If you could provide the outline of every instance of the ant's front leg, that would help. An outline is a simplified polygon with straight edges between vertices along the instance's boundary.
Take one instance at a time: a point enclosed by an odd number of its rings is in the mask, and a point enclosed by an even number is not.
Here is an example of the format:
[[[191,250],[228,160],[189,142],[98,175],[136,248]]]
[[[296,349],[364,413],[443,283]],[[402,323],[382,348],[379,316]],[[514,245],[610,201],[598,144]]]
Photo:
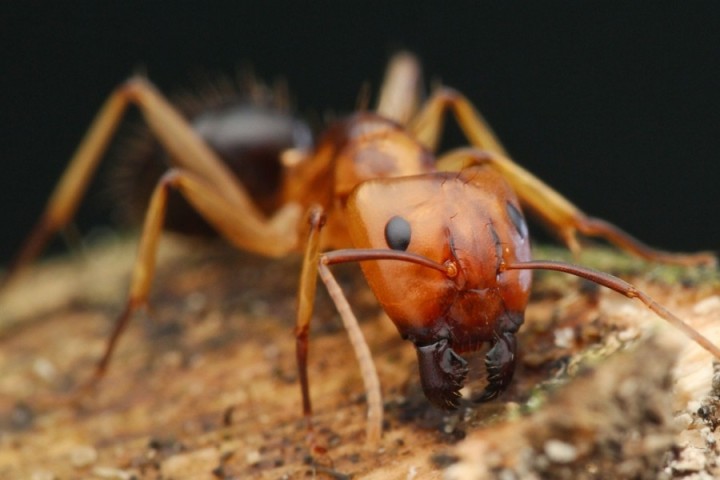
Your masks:
[[[309,388],[308,363],[309,331],[316,291],[318,274],[326,287],[339,313],[359,365],[361,374],[365,388],[368,407],[366,430],[366,446],[371,449],[376,448],[382,438],[383,406],[379,378],[368,346],[358,322],[345,296],[328,266],[331,263],[326,255],[320,253],[320,234],[325,222],[325,215],[322,207],[314,206],[308,211],[309,230],[298,291],[298,307],[295,331],[297,362],[303,402],[303,412],[306,419],[309,444],[313,450],[317,447],[313,433],[312,414],[312,407]]]
[[[296,358],[303,402],[303,413],[306,419],[308,432],[312,437],[312,407],[309,389],[309,384],[307,366],[309,342],[309,332],[316,293],[319,257],[320,253],[320,236],[321,230],[325,223],[326,219],[323,209],[318,206],[313,206],[308,213],[309,229],[298,289],[297,313],[295,330],[296,344]]]

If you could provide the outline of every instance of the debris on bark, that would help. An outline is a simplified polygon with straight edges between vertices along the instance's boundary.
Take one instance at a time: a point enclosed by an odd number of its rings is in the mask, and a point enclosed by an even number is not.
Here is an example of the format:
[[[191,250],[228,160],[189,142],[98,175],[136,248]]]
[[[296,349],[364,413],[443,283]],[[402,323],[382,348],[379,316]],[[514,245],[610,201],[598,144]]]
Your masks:
[[[200,246],[167,238],[162,243],[158,272],[147,313],[137,314],[122,339],[107,374],[95,390],[76,397],[77,388],[87,380],[102,351],[114,318],[121,311],[135,251],[134,241],[114,240],[93,247],[84,255],[47,261],[33,268],[0,293],[0,478],[182,479],[293,478],[514,479],[557,478],[714,478],[720,476],[716,430],[720,422],[720,370],[714,370],[710,355],[658,320],[639,303],[560,274],[536,273],[534,293],[519,337],[518,371],[508,391],[492,403],[476,405],[466,400],[457,412],[440,412],[427,403],[419,386],[414,348],[402,341],[379,309],[358,270],[351,267],[337,270],[339,280],[358,316],[377,364],[385,396],[386,426],[381,448],[370,452],[364,447],[365,411],[362,382],[331,301],[319,291],[310,346],[310,383],[315,412],[315,436],[327,452],[308,450],[296,375],[293,330],[299,258],[272,261],[237,253],[223,246]],[[720,340],[720,275],[713,269],[677,269],[650,265],[607,250],[591,250],[577,262],[626,277],[712,339]],[[467,398],[484,387],[482,353],[470,358],[472,375],[463,394]],[[559,258],[560,250],[542,249],[535,253],[538,258]]]

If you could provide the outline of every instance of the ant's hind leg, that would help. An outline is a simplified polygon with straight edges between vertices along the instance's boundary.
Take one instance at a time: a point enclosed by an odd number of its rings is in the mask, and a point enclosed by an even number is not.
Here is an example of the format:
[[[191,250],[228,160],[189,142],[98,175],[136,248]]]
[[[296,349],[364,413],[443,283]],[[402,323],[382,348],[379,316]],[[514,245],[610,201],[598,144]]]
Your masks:
[[[711,252],[700,252],[691,254],[673,253],[655,249],[641,242],[609,222],[588,216],[559,193],[509,158],[505,150],[482,117],[465,97],[450,89],[444,88],[435,93],[409,127],[419,140],[431,149],[435,148],[440,137],[445,110],[450,109],[472,145],[479,150],[462,149],[447,155],[439,162],[438,167],[443,170],[458,170],[474,164],[490,163],[502,175],[515,191],[523,205],[559,235],[569,248],[576,253],[581,249],[576,234],[602,238],[629,252],[648,260],[687,266],[715,264],[717,259]]]
[[[381,88],[377,105],[375,110],[379,115],[405,125],[413,118],[421,102],[421,94],[422,74],[419,61],[415,56],[407,52],[397,52],[389,61]]]
[[[100,159],[115,131],[127,107],[127,99],[120,92],[115,92],[108,99],[100,110],[74,154],[49,199],[43,213],[11,262],[2,281],[7,282],[23,267],[31,262],[42,252],[50,238],[69,223],[99,163]]]
[[[250,196],[228,168],[194,131],[182,116],[149,81],[141,77],[134,77],[119,87],[111,94],[94,119],[50,197],[39,220],[10,265],[3,281],[8,281],[24,266],[28,264],[41,253],[49,239],[58,231],[66,226],[76,211],[97,167],[127,108],[130,103],[138,107],[153,133],[170,154],[169,158],[173,165],[192,172],[210,182],[217,191],[255,220],[261,220],[263,216],[253,203]]]

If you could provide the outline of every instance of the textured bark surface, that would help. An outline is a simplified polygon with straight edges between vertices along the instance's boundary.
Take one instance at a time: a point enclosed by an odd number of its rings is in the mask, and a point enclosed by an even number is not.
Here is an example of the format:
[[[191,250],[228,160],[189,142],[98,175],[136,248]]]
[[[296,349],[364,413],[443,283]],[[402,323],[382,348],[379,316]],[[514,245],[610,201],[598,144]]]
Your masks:
[[[401,340],[379,309],[356,268],[335,270],[360,320],[378,366],[386,403],[386,431],[380,450],[363,448],[365,404],[359,371],[333,307],[324,295],[318,300],[310,349],[310,375],[317,437],[328,447],[326,455],[309,456],[295,368],[293,321],[299,258],[273,262],[217,247],[165,240],[149,312],[136,315],[120,344],[109,371],[97,389],[68,404],[75,389],[87,379],[104,346],[112,322],[122,308],[135,247],[133,241],[106,241],[81,254],[46,262],[33,268],[0,294],[0,478],[60,479],[311,478],[313,474],[335,478],[662,478],[710,478],[719,475],[716,456],[717,395],[712,396],[712,362],[710,356],[661,323],[640,304],[559,274],[536,274],[534,294],[521,335],[519,368],[508,392],[489,404],[464,406],[456,413],[446,414],[430,407],[420,392],[413,348]],[[652,266],[602,251],[588,253],[580,262],[623,275],[712,338],[720,342],[720,289],[717,271],[688,271]],[[483,388],[482,354],[472,358],[468,395]],[[541,250],[537,257],[558,258],[559,250]]]

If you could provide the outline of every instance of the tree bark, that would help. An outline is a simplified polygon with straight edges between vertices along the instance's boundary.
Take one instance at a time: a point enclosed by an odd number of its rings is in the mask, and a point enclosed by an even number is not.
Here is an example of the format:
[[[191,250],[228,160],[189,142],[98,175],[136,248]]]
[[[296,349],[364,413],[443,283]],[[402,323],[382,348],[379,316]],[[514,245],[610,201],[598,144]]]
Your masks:
[[[0,478],[142,478],[304,478],[312,472],[332,478],[495,478],[512,472],[516,478],[679,478],[693,473],[719,476],[715,447],[719,380],[713,390],[712,357],[663,324],[640,304],[560,274],[536,273],[533,297],[519,335],[519,366],[509,390],[491,403],[476,405],[466,401],[457,413],[439,412],[422,397],[413,347],[400,339],[390,321],[380,311],[356,268],[335,270],[360,320],[380,373],[386,409],[386,429],[380,450],[364,449],[365,407],[361,377],[331,302],[322,294],[317,302],[310,346],[310,378],[316,441],[328,451],[308,450],[295,364],[293,325],[299,258],[272,261],[237,253],[222,246],[164,240],[148,313],[136,315],[121,341],[106,375],[94,390],[75,395],[98,361],[114,319],[122,309],[136,244],[123,239],[103,242],[82,254],[46,261],[22,275],[0,295]],[[720,279],[716,270],[683,270],[650,265],[604,250],[592,250],[578,262],[624,276],[714,340],[720,341]],[[483,388],[482,353],[469,358],[472,372],[465,395]],[[539,249],[539,259],[566,255],[557,249]]]

